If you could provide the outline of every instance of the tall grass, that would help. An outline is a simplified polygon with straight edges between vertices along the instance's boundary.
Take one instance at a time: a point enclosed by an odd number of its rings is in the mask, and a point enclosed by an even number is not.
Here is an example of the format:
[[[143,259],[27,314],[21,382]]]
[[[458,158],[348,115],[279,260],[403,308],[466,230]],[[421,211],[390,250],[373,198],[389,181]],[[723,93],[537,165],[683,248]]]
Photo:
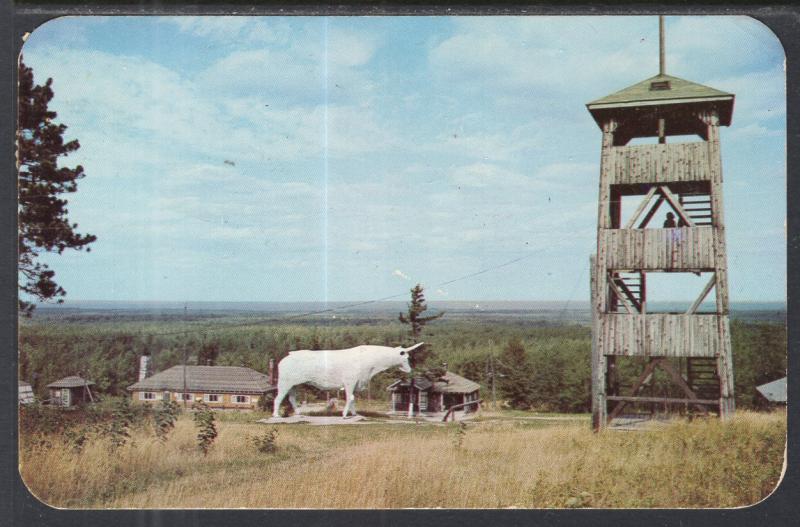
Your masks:
[[[658,431],[592,433],[585,422],[558,421],[552,425],[526,421],[498,419],[470,422],[458,448],[453,444],[458,426],[429,424],[407,425],[378,424],[329,427],[290,425],[280,426],[276,454],[263,454],[253,447],[251,437],[264,433],[264,425],[220,420],[218,439],[205,458],[196,447],[194,427],[184,414],[164,445],[145,429],[132,432],[133,443],[112,453],[101,440],[91,440],[81,453],[70,452],[53,437],[49,449],[24,437],[21,446],[21,475],[33,493],[48,504],[59,507],[204,508],[233,507],[262,508],[391,508],[414,507],[475,508],[514,507],[728,507],[754,504],[770,493],[779,482],[784,456],[785,414],[741,412],[727,423],[715,419],[673,423]]]

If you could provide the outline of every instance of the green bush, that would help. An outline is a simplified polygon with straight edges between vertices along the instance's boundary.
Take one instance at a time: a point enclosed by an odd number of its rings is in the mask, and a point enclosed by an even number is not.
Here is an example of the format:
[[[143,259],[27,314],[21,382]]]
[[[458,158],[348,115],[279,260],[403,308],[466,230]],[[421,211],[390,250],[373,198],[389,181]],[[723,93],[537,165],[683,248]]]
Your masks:
[[[131,405],[130,401],[127,397],[123,397],[116,400],[109,420],[104,423],[100,426],[101,435],[105,436],[109,441],[109,446],[111,450],[115,450],[125,445],[130,438],[130,428],[134,419],[135,412]]]
[[[180,408],[177,402],[162,400],[160,404],[153,413],[153,424],[156,436],[160,441],[165,442],[170,432],[174,429],[176,421],[180,412]]]
[[[261,435],[252,437],[251,441],[258,452],[265,453],[273,453],[277,451],[277,444],[276,444],[278,433],[278,429],[273,427],[265,432]]]
[[[197,437],[198,448],[202,451],[204,455],[207,455],[218,434],[215,424],[215,417],[213,411],[203,402],[193,403],[194,414],[193,418],[195,425],[198,430]]]

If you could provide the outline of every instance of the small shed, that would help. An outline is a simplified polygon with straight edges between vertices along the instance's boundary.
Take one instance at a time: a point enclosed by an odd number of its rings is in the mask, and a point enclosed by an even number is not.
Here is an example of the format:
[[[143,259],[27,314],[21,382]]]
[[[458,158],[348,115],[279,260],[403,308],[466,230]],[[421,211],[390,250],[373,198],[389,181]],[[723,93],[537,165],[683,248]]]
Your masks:
[[[479,400],[480,384],[448,371],[441,378],[434,382],[422,377],[415,377],[413,396],[414,412],[432,413],[445,412],[452,406]],[[387,388],[391,393],[391,411],[398,413],[407,412],[411,398],[409,380],[398,380]],[[477,410],[477,404],[465,407],[465,412],[472,412]]]
[[[76,375],[63,378],[47,385],[49,392],[51,404],[65,407],[69,407],[88,402],[93,402],[94,398],[90,387],[95,383]]]
[[[35,403],[35,399],[31,384],[28,383],[22,380],[19,380],[18,387],[18,401],[20,405]]]
[[[769,402],[775,404],[787,404],[787,377],[782,378],[756,387],[756,390]]]

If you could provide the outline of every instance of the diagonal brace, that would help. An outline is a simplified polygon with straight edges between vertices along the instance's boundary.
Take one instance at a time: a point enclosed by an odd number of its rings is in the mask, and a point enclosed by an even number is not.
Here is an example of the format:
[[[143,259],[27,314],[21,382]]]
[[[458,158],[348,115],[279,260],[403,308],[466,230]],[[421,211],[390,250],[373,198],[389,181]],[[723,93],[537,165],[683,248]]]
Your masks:
[[[685,313],[685,314],[689,315],[694,314],[700,305],[708,295],[711,290],[714,286],[716,281],[716,276],[713,274],[711,278],[695,301]]]
[[[649,223],[652,218],[658,210],[660,206],[665,200],[663,195],[659,194],[658,198],[642,220],[638,227],[640,229],[644,229]]]
[[[612,276],[609,281],[609,284],[617,297],[622,303],[628,314],[634,314],[628,303],[628,300],[619,289],[617,283],[616,285],[615,277]]]
[[[654,370],[660,359],[652,359],[645,367],[642,373],[633,386],[631,394],[635,396],[649,379],[653,373]],[[608,417],[607,422],[609,423],[620,414],[627,402],[625,401],[619,401]]]
[[[681,218],[685,222],[688,227],[696,227],[691,218],[680,203],[676,196],[671,192],[667,186],[660,186],[659,189],[662,194],[667,200],[675,211]]]
[[[636,221],[645,209],[650,202],[657,190],[657,187],[653,186],[646,195],[635,211],[633,215],[627,223],[624,229],[632,229]]]
[[[673,380],[684,392],[689,399],[696,399],[698,398],[692,390],[684,378],[673,367],[666,359],[661,359],[659,362],[659,366],[670,375]],[[698,404],[694,405],[705,415],[709,414],[705,406]]]

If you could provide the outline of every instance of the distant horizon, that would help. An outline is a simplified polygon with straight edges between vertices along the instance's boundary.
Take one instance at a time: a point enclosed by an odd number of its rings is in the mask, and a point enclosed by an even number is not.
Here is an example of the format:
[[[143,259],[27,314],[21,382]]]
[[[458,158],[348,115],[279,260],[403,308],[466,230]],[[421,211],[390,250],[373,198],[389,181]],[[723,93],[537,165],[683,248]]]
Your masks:
[[[262,305],[276,304],[287,305],[310,304],[344,305],[354,304],[353,308],[362,305],[387,304],[405,304],[409,300],[399,299],[375,300],[296,300],[250,300],[244,301],[232,300],[116,300],[79,299],[70,301],[66,301],[62,304],[46,303],[38,303],[36,308],[68,308],[70,303],[77,304],[143,304],[188,306],[201,304]],[[581,304],[590,305],[590,300],[538,300],[534,299],[522,300],[487,300],[465,299],[438,299],[425,301],[428,305],[454,303],[484,305],[497,304]],[[756,304],[776,304],[787,305],[787,300],[731,300],[731,305]],[[659,305],[690,302],[694,299],[680,299],[662,300],[649,302],[650,304]]]

